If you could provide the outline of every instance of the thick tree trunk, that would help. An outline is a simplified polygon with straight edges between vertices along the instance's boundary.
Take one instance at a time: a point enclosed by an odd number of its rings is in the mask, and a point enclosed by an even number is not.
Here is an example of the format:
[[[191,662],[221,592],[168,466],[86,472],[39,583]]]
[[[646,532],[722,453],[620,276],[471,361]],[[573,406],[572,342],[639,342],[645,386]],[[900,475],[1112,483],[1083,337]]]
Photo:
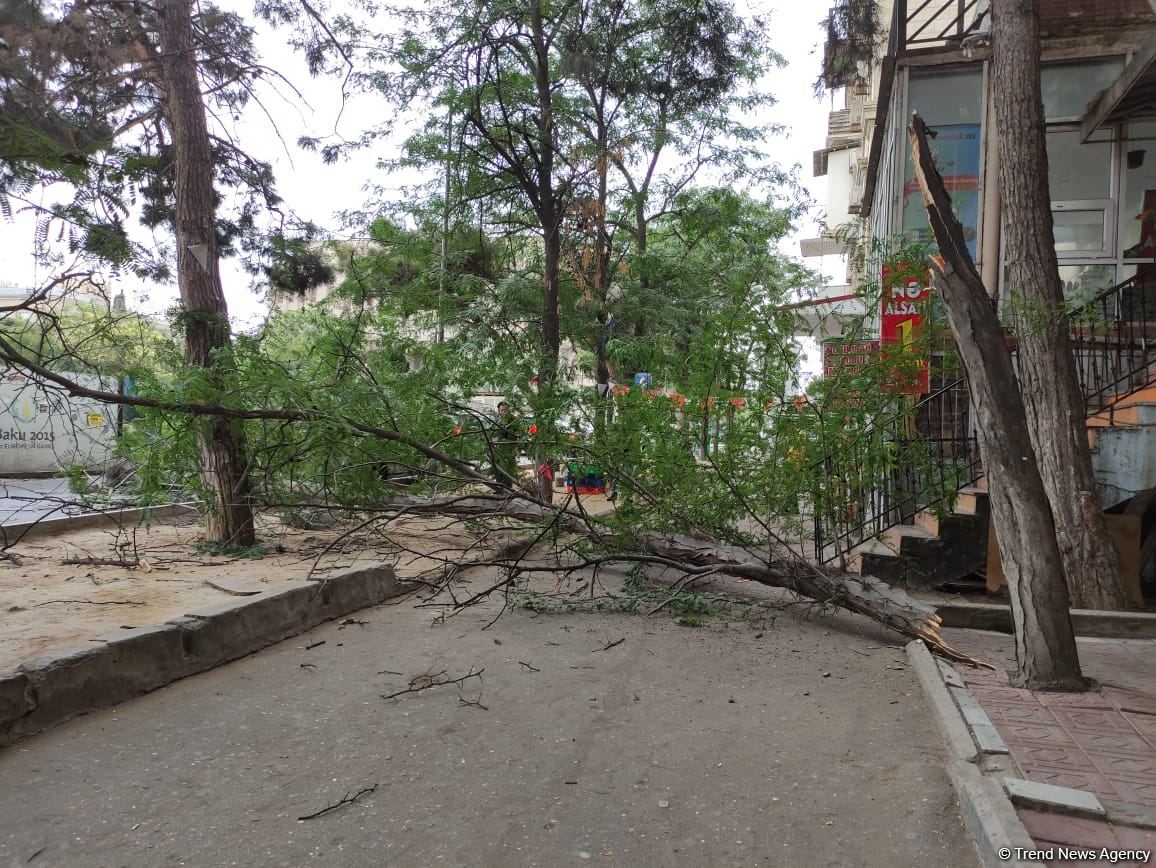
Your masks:
[[[165,93],[164,110],[172,138],[175,197],[174,227],[178,259],[178,276],[186,338],[186,361],[190,366],[202,369],[214,387],[223,391],[227,377],[219,353],[231,347],[227,307],[222,291],[215,233],[214,172],[204,104],[199,85],[189,0],[162,0],[160,19],[161,66]],[[212,492],[214,501],[206,513],[206,532],[211,541],[246,547],[255,543],[255,536],[241,423],[220,418],[207,418],[196,421],[203,483]]]
[[[967,376],[974,422],[989,483],[993,523],[1009,587],[1013,617],[1019,684],[1036,689],[1080,690],[1086,686],[1080,670],[1054,523],[1027,429],[1027,420],[1000,322],[968,252],[961,227],[954,216],[948,195],[928,145],[926,125],[916,114],[910,130],[917,175],[927,207],[930,225],[942,259],[931,263],[935,288],[940,291]]]
[[[1000,82],[994,100],[998,140],[1008,283],[1016,310],[1016,328],[1019,345],[1019,377],[1032,441],[1056,526],[1056,533],[1072,604],[1078,608],[1119,609],[1128,607],[1119,556],[1107,529],[1095,483],[1086,434],[1086,414],[1071,347],[1054,244],[1040,83],[1038,0],[997,0],[993,5],[993,80]]]

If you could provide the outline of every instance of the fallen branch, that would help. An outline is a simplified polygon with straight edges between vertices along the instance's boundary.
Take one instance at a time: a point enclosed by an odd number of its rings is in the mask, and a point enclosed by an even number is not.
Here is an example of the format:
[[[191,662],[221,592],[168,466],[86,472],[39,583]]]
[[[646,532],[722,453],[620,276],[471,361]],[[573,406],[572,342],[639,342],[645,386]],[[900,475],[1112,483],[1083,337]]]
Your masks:
[[[484,668],[476,671],[471,667],[469,673],[458,678],[452,679],[447,678],[448,673],[445,669],[437,673],[426,673],[415,677],[411,679],[407,688],[381,697],[384,699],[394,699],[403,695],[419,692],[437,687],[453,685],[460,685],[470,678],[476,677],[481,681]]]
[[[363,796],[369,794],[374,793],[378,786],[377,782],[371,786],[363,789],[354,794],[348,792],[342,799],[335,803],[314,813],[301,816],[296,819],[299,821],[307,821],[324,815],[340,808],[346,805],[354,803]]]
[[[51,600],[35,604],[34,607],[38,607],[56,604],[76,604],[99,605],[117,605],[140,606],[146,605],[145,601],[95,601],[88,599],[65,599],[61,600]]]
[[[80,565],[111,566],[122,567],[128,569],[135,569],[140,566],[140,562],[133,560],[93,557],[84,557],[82,558],[66,558],[61,561],[62,565]]]

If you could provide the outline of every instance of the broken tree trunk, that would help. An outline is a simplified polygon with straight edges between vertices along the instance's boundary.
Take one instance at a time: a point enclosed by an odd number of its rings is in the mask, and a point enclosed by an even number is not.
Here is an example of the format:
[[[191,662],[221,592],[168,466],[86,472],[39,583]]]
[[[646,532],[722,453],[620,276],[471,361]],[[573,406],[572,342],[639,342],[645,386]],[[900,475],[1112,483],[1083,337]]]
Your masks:
[[[782,588],[822,604],[863,615],[902,635],[923,640],[931,649],[951,659],[975,665],[985,665],[953,649],[942,637],[936,609],[873,577],[853,575],[819,568],[783,550],[771,556],[768,552],[685,534],[641,533],[626,547],[591,517],[567,508],[565,504],[551,508],[514,495],[507,498],[488,496],[449,497],[434,499],[398,499],[390,509],[406,515],[433,514],[472,516],[500,516],[535,524],[555,523],[559,529],[585,536],[611,553],[608,560],[647,561],[677,568],[709,568],[710,573],[748,579],[768,586]],[[479,561],[477,565],[513,567],[530,553],[527,546],[508,544]],[[456,564],[456,570],[471,564]]]
[[[928,144],[926,125],[916,113],[909,129],[916,171],[940,257],[930,263],[935,288],[940,292],[968,379],[972,415],[989,484],[993,523],[1008,583],[1014,624],[1018,684],[1035,689],[1076,690],[1085,689],[1070,619],[1068,594],[1052,515],[1029,436],[1025,411],[1001,325],[971,258],[945,186]]]
[[[1000,83],[994,99],[998,143],[1008,286],[1012,287],[1019,352],[1019,377],[1032,440],[1056,526],[1057,538],[1072,603],[1076,608],[1123,609],[1128,607],[1119,555],[1107,529],[1093,471],[1087,438],[1085,404],[1078,382],[1054,243],[1041,96],[1038,0],[1007,0],[992,5],[993,75]]]

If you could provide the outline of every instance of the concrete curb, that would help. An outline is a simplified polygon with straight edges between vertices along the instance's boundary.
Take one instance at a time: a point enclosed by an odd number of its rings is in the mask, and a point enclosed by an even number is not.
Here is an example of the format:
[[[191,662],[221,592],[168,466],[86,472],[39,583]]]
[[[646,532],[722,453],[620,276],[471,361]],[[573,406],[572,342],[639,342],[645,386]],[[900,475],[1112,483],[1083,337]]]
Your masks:
[[[1076,636],[1110,638],[1156,639],[1156,613],[1138,612],[1118,612],[1074,609],[1070,614]],[[949,602],[935,604],[943,627],[976,629],[1007,633],[1012,633],[1010,606],[998,604]]]
[[[916,640],[906,645],[906,651],[936,720],[937,726],[947,742],[948,754],[947,771],[960,800],[962,817],[984,868],[1016,866],[1035,868],[1043,863],[1014,859],[1016,850],[1032,850],[1036,845],[1021,821],[999,777],[985,775],[980,764],[992,750],[982,750],[951,691],[967,688],[947,688],[943,672],[922,641]],[[1001,851],[1012,853],[1010,858],[1001,857]],[[1007,768],[1000,768],[1004,775],[1008,774]],[[984,726],[983,722],[977,720],[976,726]]]
[[[119,631],[70,649],[28,659],[13,672],[0,672],[0,747],[91,711],[112,706],[193,674],[230,662],[331,620],[400,595],[406,590],[390,566],[375,565],[333,572],[319,581],[291,582],[266,592],[191,611],[164,624]]]
[[[199,510],[194,503],[170,504],[147,507],[110,510],[79,515],[0,525],[0,540],[6,545],[16,542],[74,530],[115,525],[133,525],[148,519],[169,517],[177,515],[198,514]]]

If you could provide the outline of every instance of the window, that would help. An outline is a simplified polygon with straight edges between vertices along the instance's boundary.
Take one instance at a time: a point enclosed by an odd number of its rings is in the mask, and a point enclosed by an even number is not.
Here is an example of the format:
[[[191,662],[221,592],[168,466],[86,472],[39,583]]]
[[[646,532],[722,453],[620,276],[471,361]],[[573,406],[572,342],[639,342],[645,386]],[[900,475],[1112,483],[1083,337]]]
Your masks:
[[[1124,187],[1121,200],[1120,225],[1121,243],[1124,259],[1150,259],[1156,256],[1156,123],[1130,123],[1124,145]]]
[[[1115,257],[1115,218],[1114,185],[1116,143],[1108,141],[1095,141],[1081,144],[1079,128],[1050,125],[1046,134],[1049,182],[1057,256],[1062,260],[1091,257]]]
[[[932,72],[912,71],[909,75],[907,117],[917,111],[936,134],[930,146],[950,192],[955,212],[963,227],[965,238],[972,256],[976,257],[980,199],[980,148],[982,75],[979,68]],[[913,160],[909,148],[903,148],[906,153],[902,204],[902,233],[908,242],[930,241],[930,236],[925,209],[915,176]]]
[[[1123,70],[1124,62],[1123,57],[1109,57],[1070,62],[1044,65],[1041,70],[1041,86],[1045,115],[1048,120],[1070,120],[1083,118],[1089,104],[1105,89],[1111,85]]]
[[[1092,142],[1080,144],[1080,130],[1061,130],[1049,129],[1047,133],[1047,148],[1049,167],[1049,181],[1051,200],[1056,201],[1108,199],[1111,193],[1112,155],[1113,144],[1109,142]]]

